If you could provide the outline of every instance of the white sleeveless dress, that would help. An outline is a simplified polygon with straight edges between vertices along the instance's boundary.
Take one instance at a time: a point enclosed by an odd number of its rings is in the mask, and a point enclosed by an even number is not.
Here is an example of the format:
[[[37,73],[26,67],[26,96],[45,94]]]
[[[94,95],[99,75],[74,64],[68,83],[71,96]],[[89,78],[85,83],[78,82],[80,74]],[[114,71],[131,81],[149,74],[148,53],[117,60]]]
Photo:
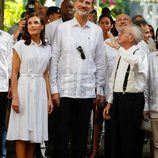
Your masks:
[[[16,113],[11,107],[11,112],[10,116],[8,129],[7,136],[7,140],[22,140],[37,143],[48,140],[48,100],[45,81],[43,77],[43,73],[44,73],[49,63],[49,61],[51,57],[51,51],[50,46],[46,46],[40,45],[39,47],[36,43],[32,42],[29,46],[25,45],[23,40],[19,41],[19,43],[18,41],[14,47],[17,52],[19,56],[21,61],[20,70],[20,76],[18,79],[18,94],[20,113]]]

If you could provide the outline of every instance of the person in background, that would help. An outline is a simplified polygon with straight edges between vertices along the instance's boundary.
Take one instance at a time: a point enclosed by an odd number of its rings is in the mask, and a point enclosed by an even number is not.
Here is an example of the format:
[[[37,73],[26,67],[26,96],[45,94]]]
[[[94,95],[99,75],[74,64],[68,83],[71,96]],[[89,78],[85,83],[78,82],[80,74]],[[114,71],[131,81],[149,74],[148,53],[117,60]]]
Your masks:
[[[27,13],[29,14],[35,12],[40,14],[42,7],[42,5],[40,1],[38,0],[30,0],[26,5],[26,7],[25,8]]]
[[[54,21],[53,21],[46,25],[46,31],[45,35],[46,39],[50,45],[53,50],[54,36],[54,35],[59,24],[70,20],[74,17],[74,11],[75,13],[73,1],[71,0],[63,0],[63,2],[61,4],[60,12],[61,16],[60,18]],[[48,125],[49,131],[49,144],[53,144],[54,140],[53,142],[54,136],[54,119],[55,119],[53,114],[55,113],[53,113],[49,115]],[[58,13],[58,10],[57,11]]]
[[[151,38],[152,37],[150,31],[150,29],[147,22],[143,20],[138,20],[140,21],[136,21],[133,23],[140,27],[143,33],[143,39],[147,44],[150,37]]]
[[[138,21],[143,21],[141,20],[146,21],[144,17],[141,15],[136,15],[132,17],[132,22],[134,23]]]
[[[45,24],[49,23],[48,22],[47,12],[48,8],[47,6],[42,6],[41,9],[40,13],[43,17],[45,21]]]
[[[21,16],[21,18],[18,24],[18,28],[16,30],[13,34],[13,38],[14,44],[17,40],[18,42],[21,38],[22,40],[23,31],[26,24],[26,21],[28,16],[27,12],[23,12]]]
[[[108,7],[104,7],[103,9],[102,7],[101,15],[107,15],[107,14],[111,15],[111,12],[109,8]]]
[[[145,91],[145,103],[144,114],[144,118],[147,122],[150,117],[151,120],[152,136],[153,150],[153,158],[158,158],[158,123],[158,103],[157,99],[158,95],[158,82],[157,84],[158,78],[158,71],[157,67],[158,59],[158,52],[157,51],[150,53],[150,54],[148,58],[149,69],[148,74],[148,78]]]
[[[6,158],[6,146],[2,146],[5,144],[6,140],[5,134],[6,130],[6,124],[5,126],[6,118],[6,111],[8,103],[8,96],[10,99],[11,95],[11,92],[9,87],[9,83],[11,72],[12,53],[12,51],[13,42],[12,38],[8,33],[1,30],[0,31],[0,67],[0,157],[4,158],[5,156]]]
[[[142,49],[146,52],[147,52],[147,57],[150,53],[151,52],[152,52],[156,50],[156,47],[155,42],[152,38],[152,36],[150,32],[150,29],[147,22],[143,19],[143,16],[142,19],[136,20],[136,19],[132,22],[135,24],[140,27],[143,33],[143,40],[138,44],[141,48]]]
[[[148,28],[149,26],[151,36],[148,41],[148,45],[151,52],[157,51],[156,50],[156,45],[155,34],[154,29],[152,25],[148,24]]]
[[[105,61],[104,46],[102,32],[101,28],[95,24],[87,20],[88,15],[93,7],[93,0],[75,0],[74,5],[76,11],[73,19],[59,25],[58,25],[54,39],[53,47],[52,52],[52,57],[50,70],[51,88],[53,103],[55,106],[54,112],[55,122],[55,137],[54,144],[55,158],[68,158],[68,150],[69,140],[71,141],[72,153],[72,158],[85,158],[86,154],[86,150],[90,117],[93,101],[96,97],[96,104],[103,104],[104,100],[104,96],[103,92],[105,80],[104,81],[105,65]]]
[[[41,14],[42,5],[40,1],[41,0],[31,0],[34,5],[34,9],[36,13]]]
[[[46,14],[48,19],[48,23],[52,22],[60,18],[61,18],[60,9],[60,8],[55,6],[51,6],[50,8],[49,6]]]
[[[98,155],[99,150],[99,146],[100,138],[102,133],[103,117],[103,110],[105,106],[105,102],[103,105],[98,105],[94,106],[93,113],[93,128],[92,151],[90,158],[96,158]],[[104,40],[107,40],[109,38],[108,33],[112,29],[113,25],[113,21],[112,17],[108,14],[103,14],[99,17],[99,21],[98,23],[100,27],[101,27],[103,32],[103,36]],[[106,50],[105,53],[107,63],[104,64],[110,64],[107,66],[105,78],[105,83],[107,83],[108,78],[109,77],[110,77],[108,73],[107,72],[111,70],[110,66],[108,66],[112,63],[109,63],[109,58],[111,62],[112,61],[114,60],[111,60],[111,57],[113,57],[113,52]],[[105,91],[107,91],[105,86],[104,92]],[[106,47],[104,48],[106,49]],[[108,77],[107,76],[108,74]],[[106,95],[105,96],[106,98]]]
[[[155,34],[154,29],[152,25],[148,24],[150,31],[151,37],[155,42]]]
[[[25,26],[26,21],[28,14],[28,12],[23,12],[21,15],[19,22],[11,27],[8,31],[9,34],[12,35],[14,43],[19,40],[21,39],[22,35],[22,31]]]
[[[156,32],[155,40],[156,46],[156,50],[158,50],[158,29],[157,27]]]
[[[75,11],[74,6],[74,4],[72,0],[63,0],[63,2],[62,2],[60,10],[61,18],[58,19],[46,25],[46,31],[45,35],[46,39],[51,46],[52,48],[54,41],[54,36],[56,29],[60,23],[62,23],[72,19],[74,16]]]
[[[112,16],[108,14],[102,14],[99,18],[99,22],[98,22],[100,27],[102,28],[103,32],[103,36],[104,40],[108,39],[109,38],[108,34],[109,30],[110,32],[114,25],[114,22]]]
[[[94,8],[89,14],[87,18],[88,20],[95,23],[96,25],[97,23],[97,12]]]
[[[48,67],[49,61],[51,57],[51,50],[49,45],[45,42],[44,35],[45,26],[44,25],[44,19],[36,13],[33,13],[29,15],[24,31],[23,40],[18,41],[15,45],[13,50],[12,73],[11,80],[12,96],[11,111],[8,128],[7,135],[7,140],[11,140],[16,142],[16,152],[17,158],[25,158],[23,157],[32,158],[33,156],[35,143],[40,143],[48,140],[48,113],[52,113],[53,107],[51,97],[49,81],[48,74]],[[35,96],[38,94],[38,98]]]

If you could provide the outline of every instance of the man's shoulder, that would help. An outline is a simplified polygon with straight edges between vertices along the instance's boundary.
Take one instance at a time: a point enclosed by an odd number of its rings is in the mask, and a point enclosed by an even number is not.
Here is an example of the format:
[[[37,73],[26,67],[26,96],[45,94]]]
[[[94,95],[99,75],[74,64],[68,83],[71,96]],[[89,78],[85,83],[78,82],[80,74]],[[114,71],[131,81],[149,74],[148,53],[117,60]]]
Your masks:
[[[155,59],[156,56],[158,56],[158,51],[153,51],[155,52],[151,52],[148,57],[151,59]]]
[[[46,27],[47,28],[51,28],[58,25],[58,24],[62,23],[62,19],[58,19],[54,21],[47,24]]]
[[[6,41],[12,43],[12,36],[8,33],[2,30],[0,30],[0,38],[2,42],[2,39],[5,43]]]
[[[139,47],[144,47],[148,48],[148,44],[143,40],[142,40],[136,45]]]
[[[8,33],[2,30],[0,30],[0,35],[3,36],[11,37],[12,36]]]
[[[64,27],[72,25],[72,21],[75,21],[72,19],[67,21],[66,21],[59,24],[61,26],[59,27]]]
[[[141,40],[137,45],[138,48],[142,50],[148,54],[150,53],[150,51],[147,43],[143,40]]]
[[[150,53],[148,57],[148,62],[150,69],[153,67],[155,67],[155,63],[157,63],[158,61],[158,51],[156,51],[151,53]]]
[[[96,24],[90,21],[88,21],[88,25],[94,29],[97,30],[101,31],[101,30],[100,26],[99,26]]]

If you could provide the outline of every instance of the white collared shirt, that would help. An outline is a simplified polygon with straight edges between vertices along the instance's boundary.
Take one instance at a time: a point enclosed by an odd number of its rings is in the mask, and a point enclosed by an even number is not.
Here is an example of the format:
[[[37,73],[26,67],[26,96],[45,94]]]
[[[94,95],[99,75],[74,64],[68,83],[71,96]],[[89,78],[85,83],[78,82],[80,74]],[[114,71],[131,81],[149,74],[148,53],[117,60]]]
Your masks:
[[[63,23],[62,18],[61,18],[59,19],[58,19],[54,21],[47,24],[45,28],[45,37],[47,42],[52,46],[53,44],[54,36],[56,29],[58,25],[58,24]]]
[[[107,44],[106,45],[107,40],[109,42],[110,39],[108,39],[104,42],[105,44],[105,54],[106,58],[105,63],[106,67],[105,80],[105,89],[104,89],[106,100],[108,100],[111,92],[111,90],[109,86],[109,82],[114,66],[116,61],[117,51],[117,50],[111,47]]]
[[[158,112],[158,51],[154,52],[153,52],[149,55],[148,60],[149,68],[148,73],[148,77],[146,86],[145,91],[145,106],[144,111],[149,111],[147,110],[154,112]]]
[[[103,38],[102,31],[100,27],[88,21],[84,27],[81,27],[75,18],[63,23],[58,26],[55,36],[52,53],[52,61],[50,67],[50,74],[51,88],[52,94],[56,93],[60,93],[60,97],[83,98],[95,98],[96,94],[95,90],[97,87],[97,94],[104,95],[103,92],[105,81],[105,59]],[[86,59],[82,59],[80,53],[77,49],[78,46],[82,46]]]
[[[115,64],[115,65],[110,81],[110,87],[113,92],[123,92],[123,85],[128,65],[130,64],[130,71],[128,79],[126,91],[125,92],[131,93],[135,93],[144,92],[145,87],[145,83],[147,78],[148,64],[145,53],[136,46],[135,45],[133,46],[127,50],[121,47],[118,51],[117,61]],[[113,94],[112,92],[108,101],[110,103],[114,102],[113,101]],[[118,62],[118,61],[120,57],[120,62],[117,70],[116,77],[116,79],[115,76],[116,69]],[[134,53],[136,54],[133,54],[135,50],[138,50]],[[115,78],[115,82],[114,83],[114,78]]]
[[[138,48],[140,49],[148,56],[150,53],[149,47],[147,43],[143,40],[141,40],[137,45]]]
[[[12,37],[7,33],[1,30],[0,31],[0,92],[7,92],[9,87],[9,80],[11,72],[12,55],[12,48],[13,44]]]

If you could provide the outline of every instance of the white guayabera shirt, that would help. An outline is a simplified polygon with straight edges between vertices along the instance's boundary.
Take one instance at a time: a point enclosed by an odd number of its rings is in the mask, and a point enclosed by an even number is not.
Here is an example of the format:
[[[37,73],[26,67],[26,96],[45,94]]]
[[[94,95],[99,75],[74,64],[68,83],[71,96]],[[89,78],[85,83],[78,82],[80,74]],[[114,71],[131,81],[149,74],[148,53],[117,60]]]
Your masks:
[[[81,98],[96,98],[96,88],[97,90],[97,94],[104,95],[103,91],[105,82],[105,51],[104,47],[102,31],[100,27],[88,21],[84,27],[81,27],[77,20],[75,18],[69,21],[59,24],[55,36],[52,53],[52,60],[50,66],[50,76],[51,88],[52,94],[56,93],[60,93],[60,97]],[[76,49],[81,46],[85,55],[85,59],[81,59],[81,53]]]
[[[151,112],[150,115],[151,118],[158,118],[158,51],[154,52],[152,52],[149,56],[148,60],[149,66],[148,76],[145,92],[145,106],[144,111],[148,111],[149,110]]]
[[[12,37],[7,33],[1,30],[0,31],[0,92],[7,92],[8,90],[9,84],[9,80],[11,71],[12,55],[12,48],[13,44]]]
[[[50,22],[50,23],[46,25],[45,30],[45,36],[48,43],[52,46],[53,46],[53,41],[55,33],[56,30],[58,25],[61,23],[63,23],[62,18],[56,20],[52,22]]]

